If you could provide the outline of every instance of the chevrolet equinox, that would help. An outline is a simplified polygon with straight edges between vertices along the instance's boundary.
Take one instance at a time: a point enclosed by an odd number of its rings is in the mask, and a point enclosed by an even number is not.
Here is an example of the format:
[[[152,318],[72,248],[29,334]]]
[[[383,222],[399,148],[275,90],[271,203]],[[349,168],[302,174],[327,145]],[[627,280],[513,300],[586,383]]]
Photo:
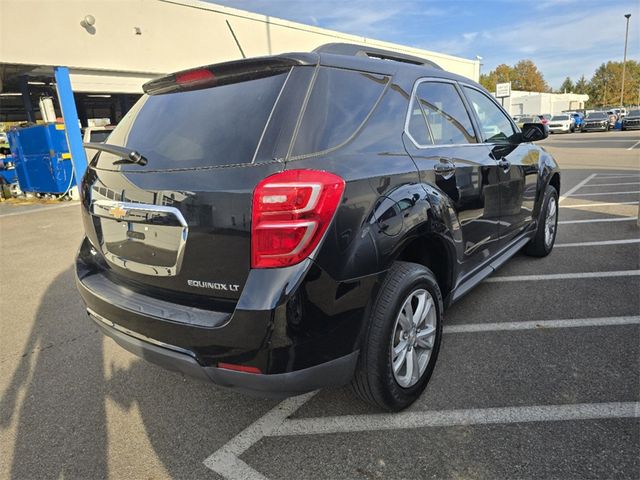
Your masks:
[[[310,53],[293,53],[221,63],[171,74],[144,84],[145,93],[102,144],[86,144],[95,151],[81,185],[82,214],[86,235],[76,259],[77,284],[90,316],[103,332],[129,351],[167,368],[248,393],[278,396],[294,395],[331,385],[351,384],[355,394],[380,408],[393,411],[409,406],[424,389],[432,373],[441,343],[444,310],[520,250],[537,258],[549,254],[555,242],[560,176],[557,164],[545,150],[531,143],[548,135],[539,123],[518,126],[485,89],[467,78],[448,73],[429,60],[348,44],[327,44]]]

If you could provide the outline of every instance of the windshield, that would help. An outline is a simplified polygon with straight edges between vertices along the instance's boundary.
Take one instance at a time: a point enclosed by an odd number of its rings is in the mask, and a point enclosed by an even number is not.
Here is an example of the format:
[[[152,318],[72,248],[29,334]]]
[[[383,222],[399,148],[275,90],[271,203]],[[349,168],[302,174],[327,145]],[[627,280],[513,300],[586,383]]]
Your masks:
[[[551,118],[551,120],[558,121],[564,121],[569,120],[569,117],[566,115],[556,115]]]
[[[605,119],[607,118],[605,113],[603,112],[591,112],[593,113],[589,113],[586,118],[589,119]]]
[[[640,116],[640,110],[631,110],[628,114],[628,116],[634,116],[632,117]]]
[[[139,152],[149,160],[149,169],[198,168],[204,167],[251,163],[266,124],[287,74],[282,73],[272,76],[209,88],[158,95],[146,95],[129,111],[109,137],[109,144],[130,148]],[[96,168],[113,168],[114,155],[101,152]]]
[[[519,122],[524,123],[533,123],[537,120],[532,117],[523,117],[519,119]]]

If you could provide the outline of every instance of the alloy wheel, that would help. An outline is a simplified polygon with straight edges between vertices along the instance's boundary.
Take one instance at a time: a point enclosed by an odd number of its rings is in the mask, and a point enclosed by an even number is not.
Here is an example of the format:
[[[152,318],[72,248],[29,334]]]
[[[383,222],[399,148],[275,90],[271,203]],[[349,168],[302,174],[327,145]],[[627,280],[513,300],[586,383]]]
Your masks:
[[[553,242],[555,235],[556,231],[557,209],[557,202],[555,197],[551,197],[548,204],[547,213],[545,221],[545,247],[550,248]]]
[[[395,380],[401,387],[406,388],[414,386],[420,379],[426,370],[429,363],[435,340],[437,324],[437,312],[435,303],[430,293],[424,289],[416,289],[410,293],[403,303],[396,319],[391,340],[391,349],[392,369]]]

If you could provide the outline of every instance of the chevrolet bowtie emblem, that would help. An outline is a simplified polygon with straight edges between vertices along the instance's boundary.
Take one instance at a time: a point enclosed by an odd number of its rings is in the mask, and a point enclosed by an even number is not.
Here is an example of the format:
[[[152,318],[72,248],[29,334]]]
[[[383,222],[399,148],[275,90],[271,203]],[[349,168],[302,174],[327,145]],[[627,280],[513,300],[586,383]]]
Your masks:
[[[125,217],[127,215],[128,211],[120,206],[119,205],[114,207],[113,207],[109,210],[109,214],[113,217],[117,219],[121,219]]]

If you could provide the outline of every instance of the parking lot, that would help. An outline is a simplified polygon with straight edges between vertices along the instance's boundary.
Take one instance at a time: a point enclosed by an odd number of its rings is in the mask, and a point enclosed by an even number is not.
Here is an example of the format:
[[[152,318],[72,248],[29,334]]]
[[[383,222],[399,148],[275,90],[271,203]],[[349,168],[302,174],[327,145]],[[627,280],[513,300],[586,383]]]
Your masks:
[[[82,233],[78,207],[73,205],[17,210],[2,204],[0,211],[0,262],[2,274],[0,372],[0,477],[22,479],[51,478],[189,478],[268,479],[543,478],[640,478],[640,232],[638,225],[640,190],[640,131],[553,135],[542,143],[557,158],[563,170],[559,233],[553,254],[541,260],[519,255],[447,311],[441,354],[430,384],[416,404],[401,414],[383,414],[354,399],[347,388],[325,390],[281,401],[247,397],[168,372],[135,357],[104,338],[87,318],[75,288],[72,264]]]

